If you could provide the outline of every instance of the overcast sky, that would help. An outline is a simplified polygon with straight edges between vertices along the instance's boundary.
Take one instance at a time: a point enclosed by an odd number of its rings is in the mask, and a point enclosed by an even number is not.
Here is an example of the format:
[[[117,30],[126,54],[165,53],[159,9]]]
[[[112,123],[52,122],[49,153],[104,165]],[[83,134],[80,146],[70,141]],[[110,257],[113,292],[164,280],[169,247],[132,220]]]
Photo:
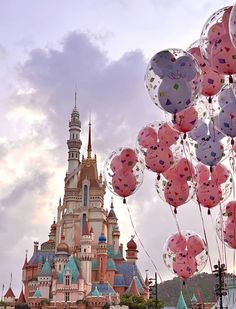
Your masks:
[[[78,106],[80,111],[82,124],[83,152],[86,146],[88,116],[92,113],[92,127],[93,151],[97,153],[100,171],[106,157],[112,150],[122,146],[135,146],[138,131],[146,124],[162,118],[162,114],[148,98],[143,85],[143,78],[148,59],[155,53],[163,49],[172,47],[185,49],[193,42],[198,39],[205,21],[215,10],[233,3],[229,1],[211,0],[194,1],[184,0],[175,1],[153,0],[118,0],[56,1],[9,0],[1,2],[0,19],[0,158],[0,244],[0,286],[9,286],[10,273],[14,272],[12,286],[18,297],[21,286],[21,270],[26,249],[32,254],[33,240],[42,242],[48,239],[49,227],[56,213],[59,197],[63,195],[64,177],[67,165],[67,152],[68,122],[73,105],[75,84],[78,90]],[[143,186],[128,201],[137,230],[146,248],[154,260],[163,278],[166,279],[172,276],[164,266],[161,255],[164,242],[171,233],[177,230],[169,208],[157,196],[154,186],[154,175],[146,171]],[[181,228],[193,230],[203,235],[199,212],[195,204],[183,206],[178,215]],[[121,239],[125,244],[133,232],[125,207],[120,199],[115,198],[115,210],[119,218],[121,233]],[[214,229],[210,218],[205,215],[205,221],[210,242],[210,252],[213,262],[218,262]],[[153,267],[139,244],[139,264],[142,271],[149,269],[151,276],[154,271]],[[232,251],[228,251],[228,266],[232,268]],[[108,191],[106,207],[109,206],[110,195]],[[218,213],[214,210],[213,217]]]

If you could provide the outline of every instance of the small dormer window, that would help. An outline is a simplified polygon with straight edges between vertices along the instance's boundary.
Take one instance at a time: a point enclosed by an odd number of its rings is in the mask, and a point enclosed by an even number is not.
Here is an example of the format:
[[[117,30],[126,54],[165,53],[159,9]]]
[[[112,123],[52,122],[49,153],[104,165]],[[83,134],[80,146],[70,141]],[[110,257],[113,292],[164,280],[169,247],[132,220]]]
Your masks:
[[[67,275],[65,277],[65,285],[68,285],[66,286],[70,285],[70,277],[71,276]]]

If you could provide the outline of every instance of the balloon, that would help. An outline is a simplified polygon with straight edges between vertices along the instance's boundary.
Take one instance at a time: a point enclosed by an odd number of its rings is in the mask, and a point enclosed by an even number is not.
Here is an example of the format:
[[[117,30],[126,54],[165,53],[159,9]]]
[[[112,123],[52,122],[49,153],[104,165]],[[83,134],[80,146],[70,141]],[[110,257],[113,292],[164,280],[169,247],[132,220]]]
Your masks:
[[[232,9],[231,12],[229,20],[229,30],[231,41],[235,48],[236,48],[236,4],[235,4]]]
[[[236,50],[231,41],[228,27],[229,17],[232,7],[226,7],[219,10],[212,15],[206,22],[203,28],[201,36],[200,43],[201,52],[203,56],[205,61],[211,66],[214,71],[220,74],[226,74],[230,75],[236,73]]]
[[[147,168],[156,173],[161,173],[169,169],[169,168],[173,163],[173,156],[172,152],[168,147],[164,146],[159,143],[156,143],[149,147],[146,153],[145,160]]]
[[[225,226],[223,231],[223,235],[225,243],[230,247],[236,249],[236,226],[235,222],[233,222],[229,221]]]
[[[112,186],[115,193],[124,198],[132,194],[135,190],[137,185],[136,183],[136,179],[132,171],[126,170],[125,170],[122,168],[115,173],[112,179]]]
[[[106,185],[112,193],[114,193],[124,198],[134,193],[140,186],[143,180],[144,166],[145,168],[143,157],[139,150],[135,150],[131,148],[125,147],[120,148],[111,153],[105,162],[103,172]]]
[[[176,164],[176,170],[178,177],[187,181],[187,180],[191,180],[195,173],[194,168],[192,164],[188,159],[184,158],[181,158]]]
[[[177,131],[185,133],[191,131],[195,126],[198,120],[198,113],[194,106],[192,106],[182,111],[177,113],[176,116],[174,127]]]
[[[195,59],[188,53],[182,50],[176,49],[172,49],[159,52],[153,56],[148,65],[145,77],[146,88],[155,105],[168,112],[174,114],[183,110],[192,105],[194,100],[199,94],[201,86],[201,71]]]
[[[187,241],[187,245],[188,253],[194,257],[201,253],[204,250],[205,246],[205,245],[202,239],[197,235],[190,235]]]
[[[205,121],[201,120],[199,120],[197,124],[193,129],[191,132],[189,132],[188,136],[192,139],[196,141],[200,141],[206,139],[208,135],[208,127]]]
[[[155,143],[157,142],[157,133],[154,128],[150,127],[151,126],[146,126],[139,132],[138,137],[138,144],[144,148],[148,148],[149,147]]]
[[[194,56],[194,57],[197,61],[202,71],[202,87],[201,94],[207,96],[212,96],[218,93],[221,89],[224,83],[224,75],[222,74],[218,74],[217,72],[213,71],[211,67],[207,64],[205,62],[201,54],[200,48],[199,46],[199,42],[193,43],[197,46],[193,47],[190,47],[187,51]]]
[[[220,131],[226,135],[232,137],[236,137],[236,97],[234,97],[231,101],[225,104],[221,109],[218,116],[218,121],[217,125]]]
[[[123,169],[130,170],[134,167],[137,161],[137,156],[136,151],[130,148],[125,148],[121,151],[120,156],[120,158]]]
[[[227,203],[224,208],[223,213],[224,216],[228,216],[227,217],[231,222],[235,223],[236,221],[236,201],[231,201]]]
[[[222,164],[216,164],[218,165],[214,166],[212,171],[211,176],[212,181],[216,183],[218,185],[220,185],[226,182],[227,180],[231,175],[230,171],[227,168],[227,167]]]
[[[187,200],[189,196],[189,187],[187,181],[183,180],[182,180],[179,178],[175,178],[174,180],[168,181],[164,189],[164,194],[166,202],[171,205],[175,207],[177,207],[185,203],[186,203]]]
[[[122,168],[122,164],[121,162],[120,155],[119,157],[118,155],[114,157],[111,162],[110,165],[111,170],[115,173],[117,171]]]
[[[196,172],[196,175],[197,183],[207,182],[209,180],[210,176],[210,172],[208,168],[204,164],[198,163],[200,164],[197,164],[195,168]]]
[[[210,136],[209,138],[198,143],[198,146],[196,150],[196,156],[197,160],[206,165],[213,166],[220,162],[222,159],[224,155],[224,145],[217,140],[215,140]]]
[[[197,270],[197,263],[195,258],[186,251],[183,251],[176,254],[176,258],[174,262],[173,263],[173,269],[176,274],[181,278],[184,280],[185,280],[192,276]]]
[[[179,233],[176,233],[169,237],[167,246],[171,252],[176,253],[185,249],[186,247],[187,242],[184,236]]]
[[[179,138],[180,134],[177,132],[166,123],[163,123],[160,127],[158,131],[158,134],[159,142],[164,144],[168,146],[170,146],[176,143]]]
[[[209,181],[201,183],[198,183],[196,191],[197,199],[200,204],[205,207],[210,209],[210,208],[214,207],[220,203],[222,198],[222,192],[220,188],[216,183],[211,180],[209,180]]]
[[[184,280],[188,279],[190,277],[204,268],[207,262],[208,258],[208,250],[205,242],[202,237],[195,233],[190,231],[180,231],[171,235],[167,240],[164,246],[163,253],[163,258],[164,262],[169,269],[174,273]]]

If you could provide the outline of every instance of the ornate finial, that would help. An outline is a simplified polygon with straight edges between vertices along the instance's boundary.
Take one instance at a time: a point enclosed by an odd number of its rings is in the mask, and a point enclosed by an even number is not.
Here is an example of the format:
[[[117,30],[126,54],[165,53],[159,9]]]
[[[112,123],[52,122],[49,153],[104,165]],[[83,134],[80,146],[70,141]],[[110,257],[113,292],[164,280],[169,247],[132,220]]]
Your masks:
[[[59,206],[61,206],[61,196],[59,199]]]
[[[10,278],[10,283],[9,287],[11,288],[12,282],[12,273],[11,271]]]
[[[113,201],[113,196],[111,196],[111,206],[110,206],[112,210],[114,208]]]
[[[92,147],[91,140],[91,120],[89,120],[89,128],[88,141],[87,154],[87,158],[91,158]]]
[[[131,239],[134,239],[135,235],[131,235]]]
[[[25,252],[25,257],[27,260],[28,250],[29,249],[26,249]]]

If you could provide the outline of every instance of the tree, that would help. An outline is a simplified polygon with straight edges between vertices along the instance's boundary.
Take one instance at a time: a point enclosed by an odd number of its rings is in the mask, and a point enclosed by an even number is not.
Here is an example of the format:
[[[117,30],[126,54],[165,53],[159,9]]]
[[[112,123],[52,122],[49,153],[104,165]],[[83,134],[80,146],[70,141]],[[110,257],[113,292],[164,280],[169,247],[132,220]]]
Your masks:
[[[151,300],[147,300],[142,297],[143,296],[139,296],[133,295],[125,294],[120,297],[120,305],[124,305],[129,306],[130,309],[142,309],[151,308],[155,309],[155,301]],[[164,306],[163,302],[159,301],[158,301],[157,305],[157,309],[160,309],[164,307]]]

